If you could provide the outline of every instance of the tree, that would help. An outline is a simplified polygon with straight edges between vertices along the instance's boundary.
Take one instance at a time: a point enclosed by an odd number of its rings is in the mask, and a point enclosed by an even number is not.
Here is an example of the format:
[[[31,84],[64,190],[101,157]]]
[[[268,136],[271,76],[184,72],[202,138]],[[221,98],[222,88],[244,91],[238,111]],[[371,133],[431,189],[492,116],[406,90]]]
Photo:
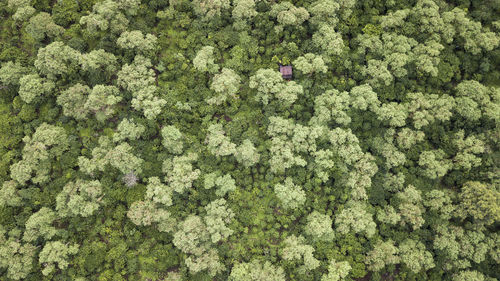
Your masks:
[[[234,0],[233,3],[232,18],[233,18],[235,22],[235,26],[245,26],[247,21],[251,20],[254,17],[259,13],[255,10],[255,0]]]
[[[223,176],[219,176],[219,173],[211,173],[206,175],[205,174],[204,185],[205,189],[209,189],[215,186],[217,186],[218,187],[215,193],[216,195],[220,197],[224,197],[228,192],[232,192],[236,189],[235,180],[231,177],[230,173]]]
[[[453,276],[453,281],[484,281],[485,279],[484,275],[480,272],[476,271],[464,270],[466,271],[461,271]]]
[[[465,139],[465,131],[460,129],[455,135],[453,141],[454,145],[457,147],[458,151],[453,160],[453,165],[455,169],[463,169],[468,171],[473,167],[477,167],[481,165],[481,158],[476,155],[484,153],[485,149],[485,145],[483,141],[477,137],[473,135],[469,136]]]
[[[209,241],[211,241],[210,234],[207,229],[202,220],[199,216],[192,215],[188,217],[180,224],[179,229],[174,235],[173,242],[175,246],[188,255],[185,261],[191,273],[195,274],[201,271],[207,270],[212,277],[223,270],[224,270],[224,265],[220,262],[216,250],[210,248]]]
[[[371,214],[367,212],[365,203],[358,201],[349,201],[346,206],[335,219],[335,224],[337,227],[337,231],[344,235],[352,231],[355,233],[364,233],[366,237],[371,238],[376,232],[376,225],[373,221]]]
[[[297,58],[297,59],[293,61],[293,65],[294,65],[296,69],[300,70],[303,74],[310,75],[314,73],[326,73],[328,69],[324,62],[322,57],[311,53],[308,53],[304,55]]]
[[[107,52],[102,49],[92,50],[91,52],[82,54],[81,56],[80,63],[81,69],[85,72],[93,74],[106,75],[108,76],[115,73],[118,67],[117,62],[117,58],[111,53]]]
[[[335,31],[333,27],[326,24],[322,24],[317,31],[313,34],[312,41],[314,45],[318,48],[318,50],[328,55],[332,55],[337,56],[341,54],[344,48],[344,43],[342,37],[339,33]]]
[[[51,93],[55,86],[53,82],[49,80],[42,78],[36,74],[30,74],[22,76],[19,80],[20,87],[19,90],[19,95],[23,101],[27,103],[31,103],[37,100],[37,98]]]
[[[231,270],[231,273],[228,280],[235,281],[241,280],[258,281],[285,281],[285,275],[284,271],[281,267],[272,265],[269,261],[262,262],[258,260],[253,260],[248,263],[241,263],[235,264]]]
[[[237,98],[236,95],[240,87],[241,79],[237,73],[231,69],[223,68],[221,73],[215,75],[212,83],[210,87],[213,91],[215,91],[218,95],[207,100],[207,103],[211,104],[220,105],[224,103],[230,95],[233,98]]]
[[[388,265],[397,264],[400,262],[400,257],[398,256],[399,250],[394,244],[393,240],[389,240],[384,242],[380,240],[375,244],[373,249],[367,253],[366,260],[369,269],[375,271],[379,271],[384,268]]]
[[[484,115],[491,117],[496,116],[489,114],[490,109],[498,108],[492,105],[496,103],[491,101],[499,98],[494,98],[497,94],[493,88],[488,88],[474,80],[465,80],[458,84],[455,89],[456,93],[456,99],[455,97],[456,104],[455,111],[461,116],[468,120],[473,121],[479,120]]]
[[[359,86],[353,87],[350,92],[350,97],[351,101],[350,102],[352,107],[364,111],[369,110],[373,112],[376,112],[380,106],[380,102],[378,99],[377,94],[373,91],[372,87],[366,84],[364,84]]]
[[[305,21],[309,18],[309,13],[305,8],[301,7],[295,7],[292,3],[288,2],[282,2],[272,5],[271,11],[269,13],[272,17],[276,17],[277,20],[280,25],[275,27],[279,33],[284,26],[300,26]]]
[[[76,181],[67,183],[61,192],[56,196],[56,209],[60,217],[76,216],[89,217],[100,207],[101,203],[100,203],[102,192],[101,184],[98,180],[90,181],[77,179]]]
[[[41,237],[45,240],[49,240],[58,234],[58,230],[52,225],[56,219],[56,213],[50,209],[46,207],[42,207],[38,212],[34,213],[30,216],[26,222],[26,228],[23,237],[23,241],[34,243],[36,243],[36,240]]]
[[[63,110],[63,114],[66,116],[75,118],[77,120],[84,120],[88,116],[89,110],[85,106],[88,96],[91,91],[88,86],[78,83],[61,92],[61,93],[57,98],[57,104],[61,106]]]
[[[348,113],[350,106],[351,101],[350,100],[349,93],[345,91],[341,92],[335,89],[325,91],[323,94],[322,94],[315,97],[314,104],[314,116],[309,123],[319,125],[327,125],[331,120],[341,125],[347,125],[351,123],[351,118]]]
[[[411,185],[408,186],[403,192],[399,192],[396,196],[400,203],[398,207],[399,213],[401,217],[400,223],[403,225],[411,224],[414,230],[415,230],[421,227],[425,221],[422,216],[424,214],[425,210],[422,204],[421,192]]]
[[[296,209],[303,205],[306,200],[306,196],[305,193],[301,187],[294,184],[291,178],[286,178],[284,184],[275,184],[274,191],[284,209]]]
[[[157,224],[158,230],[162,232],[169,232],[174,231],[177,224],[176,220],[169,212],[164,209],[157,206],[155,202],[151,201],[151,194],[148,194],[148,200],[142,201],[137,201],[132,204],[129,209],[127,213],[127,217],[136,225],[149,226],[153,224]]]
[[[163,139],[162,144],[167,148],[169,152],[176,154],[181,154],[183,149],[183,143],[182,141],[183,137],[181,132],[175,126],[169,125],[170,126],[166,126],[161,129],[161,134]]]
[[[255,97],[256,101],[262,100],[263,104],[268,104],[270,96],[268,95],[278,93],[282,87],[283,79],[280,73],[274,70],[270,69],[259,69],[254,75],[250,77],[249,87],[255,89],[259,92]]]
[[[332,227],[333,223],[331,217],[325,214],[322,214],[316,211],[314,211],[307,216],[307,222],[304,228],[305,234],[311,237],[315,240],[328,242],[333,240],[335,236]]]
[[[53,241],[46,243],[39,255],[39,262],[44,265],[44,269],[42,271],[43,275],[48,275],[54,270],[56,266],[62,270],[66,269],[69,265],[69,258],[74,255],[78,252],[79,244],[65,244],[59,241]]]
[[[208,19],[212,18],[216,16],[220,16],[222,11],[227,9],[230,8],[230,1],[228,0],[196,0],[192,2],[194,12],[199,16],[206,18],[204,19]]]
[[[48,79],[55,80],[59,76],[64,76],[77,71],[81,56],[79,52],[66,45],[62,42],[56,41],[38,50],[37,58],[34,63],[40,74],[46,75]]]
[[[337,12],[340,8],[340,4],[336,1],[330,0],[319,0],[312,3],[312,4],[308,9],[312,17],[308,21],[316,25],[319,25],[326,22],[331,26],[336,26],[339,20]]]
[[[198,51],[193,61],[194,68],[201,72],[207,72],[212,74],[218,72],[219,70],[219,66],[215,63],[214,58],[214,52],[215,48],[211,46],[204,46],[203,48]]]
[[[13,19],[18,22],[23,22],[29,19],[36,11],[31,5],[30,7],[30,1],[26,0],[8,0],[7,5],[11,10],[15,11],[15,12],[12,16]]]
[[[475,219],[488,225],[490,225],[496,222],[500,221],[500,192],[481,182],[475,181],[468,181],[462,186],[462,190],[460,194],[460,199],[461,203],[459,207],[463,215],[469,215]]]
[[[435,95],[437,94],[424,95],[418,92],[419,93],[408,93],[407,96],[409,100],[406,104],[408,108],[408,114],[411,119],[413,119],[413,126],[418,130],[435,122],[438,121],[444,122],[450,120],[452,115],[452,110],[455,106],[455,100],[451,97],[447,95]]]
[[[131,7],[128,5],[120,5],[117,1],[109,0],[105,0],[97,3],[93,6],[92,11],[89,15],[81,17],[79,24],[87,26],[87,30],[90,34],[95,33],[99,31],[105,31],[109,30],[115,34],[119,34],[126,30],[129,22],[125,16],[120,12],[120,8],[124,8],[130,10],[136,7]],[[129,1],[134,2],[138,7],[138,3],[135,1]]]
[[[132,50],[138,53],[145,55],[152,55],[156,49],[157,39],[155,35],[149,34],[143,35],[141,31],[137,30],[132,31],[124,31],[117,40],[117,44],[120,48]]]
[[[11,279],[16,280],[22,280],[26,278],[32,271],[33,267],[33,259],[36,253],[36,247],[31,244],[22,244],[19,240],[14,237],[6,238],[5,233],[3,226],[0,226],[0,268],[7,268],[7,272],[6,276]]]
[[[162,183],[158,177],[152,177],[148,179],[148,183],[146,193],[146,199],[150,200],[155,203],[164,205],[165,206],[170,206],[173,204],[172,201],[173,189],[170,187]]]
[[[420,155],[418,163],[423,169],[423,175],[431,179],[436,179],[444,176],[450,170],[452,166],[449,160],[444,158],[445,154],[443,150],[439,149],[437,150],[427,151],[423,151]]]
[[[299,272],[304,273],[309,272],[317,268],[320,264],[319,260],[316,259],[313,255],[314,251],[315,251],[313,247],[305,244],[305,238],[301,236],[297,237],[295,235],[291,235],[283,242],[284,246],[280,252],[282,257],[285,261],[294,261],[301,260],[303,261],[298,263],[300,264],[304,263],[298,269]]]
[[[130,92],[133,97],[131,104],[134,109],[143,111],[145,117],[150,120],[155,119],[158,114],[160,114],[162,108],[166,103],[166,101],[157,97],[157,88],[155,84],[155,74],[153,70],[151,60],[141,55],[136,55],[132,64],[125,64],[117,75],[117,85]]]
[[[237,161],[241,164],[246,167],[250,167],[253,166],[259,162],[260,156],[260,155],[254,145],[249,139],[245,139],[237,148],[236,146],[236,151],[234,155]]]
[[[44,123],[39,126],[31,137],[26,136],[22,139],[25,144],[23,151],[23,155],[22,160],[11,165],[11,177],[20,184],[24,185],[27,181],[31,179],[33,183],[41,184],[46,182],[50,179],[51,163],[52,159],[61,156],[69,147],[68,136],[63,128]]]
[[[338,262],[332,259],[329,264],[328,267],[328,274],[324,274],[321,279],[321,281],[337,281],[344,280],[352,269],[350,265],[347,261]]]
[[[217,124],[213,124],[208,127],[208,133],[205,142],[210,152],[211,153],[216,156],[227,156],[236,153],[236,144],[232,143],[229,137],[225,135],[225,133],[223,129],[222,124],[218,123]]]
[[[139,139],[144,132],[146,127],[142,126],[144,125],[136,124],[128,119],[124,119],[118,124],[117,131],[113,136],[113,141],[116,142],[120,142],[128,139],[129,140],[135,140]]]
[[[31,18],[28,25],[26,27],[26,32],[31,35],[32,38],[39,42],[43,41],[46,38],[54,38],[61,35],[64,31],[64,28],[54,23],[54,22],[50,14],[43,12],[41,12]]]
[[[166,180],[173,189],[178,193],[182,194],[188,189],[192,187],[193,181],[197,179],[200,176],[201,172],[199,169],[193,169],[192,162],[197,161],[198,155],[193,153],[189,153],[182,156],[176,156],[172,159],[168,159],[164,161],[163,166],[163,172],[167,174]]]
[[[425,245],[420,242],[411,239],[407,239],[400,244],[399,249],[400,254],[402,263],[409,267],[412,272],[417,273],[422,270],[426,271],[431,268],[435,267],[432,255],[429,251],[426,251]]]
[[[394,80],[392,73],[388,69],[388,63],[384,61],[373,59],[371,59],[366,66],[362,69],[362,73],[364,76],[369,78],[367,81],[370,85],[377,88],[383,86],[389,86]]]
[[[11,180],[9,181],[4,181],[1,188],[0,189],[0,207],[4,206],[8,206],[17,207],[22,205],[22,198],[18,193],[18,188],[17,190],[18,185],[16,181]]]
[[[222,240],[224,240],[228,237],[233,234],[234,231],[226,226],[228,224],[231,222],[235,215],[232,210],[226,207],[226,201],[223,199],[218,199],[213,201],[206,206],[205,209],[207,213],[204,219],[207,230],[210,234],[210,236],[212,243],[216,243]]]
[[[296,97],[304,92],[302,86],[297,84],[293,81],[285,82],[282,77],[280,73],[274,70],[270,69],[259,69],[254,75],[250,77],[249,87],[253,89],[257,89],[258,92],[255,98],[258,101],[262,101],[263,104],[266,105],[270,102],[271,97],[275,97],[279,99],[283,104],[283,106],[288,107],[298,98]]]
[[[103,122],[107,119],[111,117],[115,112],[113,106],[120,102],[123,98],[119,94],[119,89],[114,86],[96,85],[91,91],[84,105],[84,109],[94,114],[95,114],[97,121]]]
[[[22,66],[20,63],[16,62],[8,61],[10,62],[3,63],[0,69],[0,81],[4,85],[11,86],[15,86],[20,85],[20,82],[19,82],[22,77],[28,73],[28,68]]]
[[[89,159],[83,156],[78,157],[78,164],[81,170],[86,174],[93,175],[95,171],[99,171],[103,172],[106,168],[107,164],[119,170],[123,174],[127,174],[131,172],[138,174],[142,172],[142,168],[143,160],[135,156],[132,152],[133,148],[127,143],[122,143],[114,147],[110,138],[103,136],[99,138],[99,146],[93,149],[92,154],[92,159]]]

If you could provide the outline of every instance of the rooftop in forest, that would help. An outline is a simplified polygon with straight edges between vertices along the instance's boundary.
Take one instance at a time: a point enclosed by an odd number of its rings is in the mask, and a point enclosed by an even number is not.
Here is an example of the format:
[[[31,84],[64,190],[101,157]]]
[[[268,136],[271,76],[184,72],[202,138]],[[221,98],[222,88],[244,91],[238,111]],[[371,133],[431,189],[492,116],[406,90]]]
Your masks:
[[[280,73],[281,73],[283,78],[286,79],[291,79],[292,77],[292,66],[290,65],[285,65],[287,66],[280,65]]]

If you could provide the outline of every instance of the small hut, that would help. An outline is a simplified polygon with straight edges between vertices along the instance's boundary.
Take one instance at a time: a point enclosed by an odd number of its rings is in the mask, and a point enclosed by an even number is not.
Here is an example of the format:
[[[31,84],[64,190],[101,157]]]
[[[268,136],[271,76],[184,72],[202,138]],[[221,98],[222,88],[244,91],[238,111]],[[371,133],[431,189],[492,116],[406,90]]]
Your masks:
[[[290,65],[284,65],[286,66],[280,65],[280,73],[281,73],[283,78],[286,79],[291,79],[292,77],[292,66]]]

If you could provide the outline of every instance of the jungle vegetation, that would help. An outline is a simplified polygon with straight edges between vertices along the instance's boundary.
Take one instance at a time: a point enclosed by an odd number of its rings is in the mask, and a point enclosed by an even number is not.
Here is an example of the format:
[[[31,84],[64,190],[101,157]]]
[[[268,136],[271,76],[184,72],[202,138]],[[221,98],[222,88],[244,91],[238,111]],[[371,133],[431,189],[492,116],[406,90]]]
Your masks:
[[[78,281],[165,280],[300,281],[377,280],[492,281],[500,279],[500,0],[162,0],[4,0],[0,2],[0,280],[73,280]],[[293,78],[284,80],[278,65],[293,66]]]

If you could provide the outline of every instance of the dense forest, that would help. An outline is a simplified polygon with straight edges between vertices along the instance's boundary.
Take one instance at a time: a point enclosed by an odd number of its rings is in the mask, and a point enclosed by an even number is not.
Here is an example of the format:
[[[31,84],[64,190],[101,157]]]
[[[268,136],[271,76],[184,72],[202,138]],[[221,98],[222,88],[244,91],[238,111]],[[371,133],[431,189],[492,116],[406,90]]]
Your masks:
[[[67,280],[82,281],[141,280],[323,281],[414,280],[491,281],[500,280],[500,0],[32,0],[1,0],[0,5],[0,280]],[[279,66],[292,66],[292,77],[283,77]]]

